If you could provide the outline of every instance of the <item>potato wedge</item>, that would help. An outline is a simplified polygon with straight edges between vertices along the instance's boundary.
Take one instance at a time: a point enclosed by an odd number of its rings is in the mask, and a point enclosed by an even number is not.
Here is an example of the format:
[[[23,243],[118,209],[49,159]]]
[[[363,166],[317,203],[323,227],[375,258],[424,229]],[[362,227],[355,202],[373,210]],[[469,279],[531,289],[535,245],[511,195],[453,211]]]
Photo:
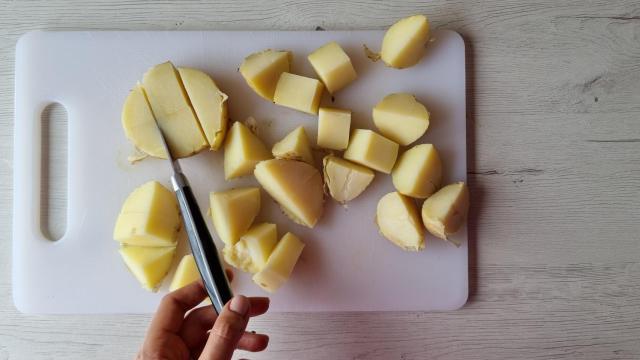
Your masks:
[[[459,247],[460,243],[450,236],[457,232],[463,225],[467,217],[469,205],[469,192],[465,182],[457,182],[446,186],[425,200],[422,207],[422,219],[427,230],[435,236],[448,241]]]

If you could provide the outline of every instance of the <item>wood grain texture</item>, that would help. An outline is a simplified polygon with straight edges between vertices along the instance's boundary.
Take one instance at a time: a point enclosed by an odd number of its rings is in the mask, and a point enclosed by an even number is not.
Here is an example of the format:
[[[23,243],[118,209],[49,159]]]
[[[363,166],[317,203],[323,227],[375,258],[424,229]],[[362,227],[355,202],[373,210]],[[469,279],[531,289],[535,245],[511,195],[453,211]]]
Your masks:
[[[13,90],[13,56],[17,36],[32,29],[66,30],[89,29],[315,29],[363,29],[384,28],[400,17],[415,13],[427,13],[434,27],[459,31],[468,43],[468,106],[469,178],[473,201],[470,220],[471,296],[468,305],[460,311],[445,313],[339,313],[270,315],[253,322],[251,328],[271,334],[270,351],[249,357],[263,359],[640,359],[640,144],[640,4],[634,0],[518,1],[514,0],[460,1],[266,1],[165,1],[157,3],[103,0],[90,2],[55,0],[47,1],[0,1],[0,230],[0,359],[95,359],[132,358],[150,319],[146,316],[22,316],[13,307],[10,287]]]

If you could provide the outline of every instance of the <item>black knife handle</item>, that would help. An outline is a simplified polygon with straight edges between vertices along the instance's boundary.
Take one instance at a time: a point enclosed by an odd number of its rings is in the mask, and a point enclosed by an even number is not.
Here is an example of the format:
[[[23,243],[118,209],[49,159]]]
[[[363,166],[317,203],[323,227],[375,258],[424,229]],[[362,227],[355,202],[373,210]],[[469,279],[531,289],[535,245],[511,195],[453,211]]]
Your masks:
[[[184,175],[179,173],[172,176],[172,184],[177,197],[184,224],[188,237],[190,246],[198,269],[209,297],[217,313],[220,314],[224,306],[233,297],[226,274],[219,257],[217,249],[205,222],[192,191]]]

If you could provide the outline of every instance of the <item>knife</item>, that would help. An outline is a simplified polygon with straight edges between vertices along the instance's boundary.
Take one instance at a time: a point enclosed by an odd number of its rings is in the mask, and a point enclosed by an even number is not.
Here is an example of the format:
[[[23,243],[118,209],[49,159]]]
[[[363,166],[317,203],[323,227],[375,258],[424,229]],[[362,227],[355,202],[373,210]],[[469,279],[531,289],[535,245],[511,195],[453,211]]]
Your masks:
[[[173,158],[163,134],[158,125],[159,133],[173,171],[171,178],[171,183],[178,201],[182,218],[188,237],[191,250],[208,295],[217,313],[220,314],[224,306],[233,297],[226,274],[219,257],[217,249],[205,222],[187,179],[180,167],[178,160]]]

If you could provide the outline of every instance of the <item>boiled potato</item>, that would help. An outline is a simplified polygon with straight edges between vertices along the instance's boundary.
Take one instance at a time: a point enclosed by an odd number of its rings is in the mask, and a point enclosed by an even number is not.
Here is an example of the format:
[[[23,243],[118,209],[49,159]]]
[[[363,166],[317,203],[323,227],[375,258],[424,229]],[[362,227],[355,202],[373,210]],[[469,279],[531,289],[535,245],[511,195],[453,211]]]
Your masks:
[[[234,246],[226,246],[223,250],[223,254],[226,261],[231,265],[246,272],[255,273],[261,270],[265,266],[270,254],[278,241],[276,225],[269,223],[261,223],[254,226],[246,232]]]
[[[418,139],[425,133],[429,125],[429,119],[430,115],[425,106],[416,100],[413,95],[406,93],[396,93],[385,96],[373,109],[372,114],[374,124],[384,136],[401,145],[408,145]]]
[[[322,95],[323,87],[322,83],[316,79],[285,72],[281,74],[276,87],[273,100],[275,104],[291,108],[300,111],[312,114],[317,114],[320,100]]]
[[[150,181],[135,189],[126,199],[117,218],[113,236],[116,241],[124,244],[142,246],[175,246],[179,227],[181,222],[176,198],[174,194],[156,181]]]
[[[357,197],[367,188],[374,178],[374,172],[370,169],[364,166],[356,164],[332,155],[328,155],[323,160],[323,166],[324,180],[326,185],[329,190],[331,196],[337,201],[341,203],[345,203]]]
[[[296,223],[313,228],[321,216],[323,209],[323,187],[321,175],[314,167],[306,163],[291,160],[274,159],[260,162],[255,168],[254,175],[260,184],[280,205],[283,211]]]
[[[357,75],[349,57],[337,42],[332,41],[317,49],[308,56],[309,61],[329,92],[332,94],[341,89],[356,79]]]
[[[461,244],[455,239],[450,237],[460,229],[466,220],[469,206],[469,194],[467,186],[464,182],[458,182],[446,186],[425,200],[422,209],[422,219],[427,230],[435,236],[449,241],[458,246]]]
[[[170,291],[174,291],[185,286],[190,284],[193,282],[201,279],[195,260],[192,254],[187,255],[183,256],[179,263],[169,288]]]
[[[384,35],[380,56],[386,65],[395,68],[406,68],[414,65],[419,62],[423,55],[425,46],[429,38],[429,24],[425,15],[414,15],[400,20],[391,26]]]
[[[240,188],[219,192],[211,192],[210,199],[211,214],[215,230],[221,240],[227,245],[234,245],[240,238],[250,227],[259,212],[261,204],[260,191],[258,187],[250,187],[246,188]]]
[[[389,174],[393,168],[396,161],[399,146],[398,144],[368,129],[355,129],[351,134],[349,144],[344,154],[344,158],[378,171]]]
[[[151,291],[155,291],[169,270],[175,253],[175,247],[147,247],[124,245],[119,251],[124,262],[132,273],[141,284],[143,288]]]
[[[194,109],[201,126],[203,132],[212,150],[216,150],[220,148],[223,143],[227,128],[228,117],[227,102],[228,96],[220,90],[210,76],[199,70],[190,68],[180,67],[178,71],[190,101]]]
[[[318,130],[317,143],[319,147],[335,150],[343,150],[347,148],[349,141],[351,118],[351,110],[323,107],[319,108],[318,125]]]
[[[289,51],[280,51],[268,49],[250,55],[245,59],[239,68],[239,71],[249,86],[260,96],[272,102],[277,83],[281,74],[290,71],[290,64],[292,61],[292,53]]]
[[[267,149],[263,143],[247,126],[240,122],[235,122],[232,126],[225,142],[224,157],[224,171],[226,180],[250,174],[254,169],[256,164],[261,161],[271,158],[271,154]]]
[[[424,236],[425,234],[424,227],[420,220],[419,212],[413,200],[397,192],[391,192],[380,199],[377,206],[376,217],[376,222],[382,235],[396,245],[407,251],[419,251],[425,247]]]
[[[305,130],[303,126],[299,126],[287,135],[280,141],[273,146],[272,153],[275,158],[281,159],[296,160],[303,161],[312,165],[314,164],[314,160],[312,150]]]
[[[128,139],[134,144],[136,148],[151,156],[166,159],[167,153],[162,141],[161,134],[159,130],[150,106],[148,102],[143,88],[138,84],[129,94],[124,103],[121,118],[123,128]]]
[[[440,158],[436,149],[432,144],[421,144],[413,147],[402,154],[396,164],[392,172],[392,180],[397,191],[405,195],[417,198],[426,198],[433,194],[440,186],[442,175],[442,167]]]
[[[158,125],[162,131],[172,155],[177,158],[181,158],[193,155],[209,145],[201,130],[199,122],[181,82],[177,71],[169,61],[153,67],[144,74],[142,83]]]
[[[254,275],[252,279],[258,285],[265,290],[272,293],[278,289],[288,280],[299,257],[305,245],[300,239],[291,233],[286,233],[277,244],[271,254],[264,268]]]

